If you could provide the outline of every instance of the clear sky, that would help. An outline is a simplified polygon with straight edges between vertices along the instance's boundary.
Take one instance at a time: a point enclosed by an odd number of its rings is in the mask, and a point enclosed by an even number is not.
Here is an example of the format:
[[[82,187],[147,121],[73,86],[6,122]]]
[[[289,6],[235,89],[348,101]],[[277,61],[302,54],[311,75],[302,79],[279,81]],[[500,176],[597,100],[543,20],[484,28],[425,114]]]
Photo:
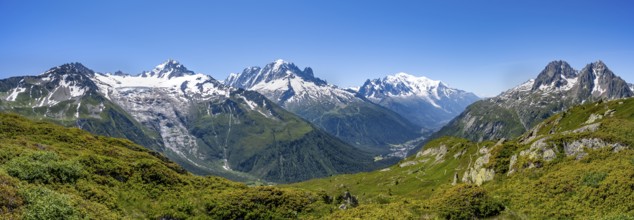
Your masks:
[[[629,82],[634,81],[634,1],[532,0],[464,0],[401,1],[397,0],[372,1],[364,0],[290,0],[146,1],[136,0],[114,1],[58,0],[54,1],[0,0],[0,78],[19,75],[36,75],[52,67],[71,62],[80,62],[97,72],[112,72],[119,70],[133,74],[148,70],[170,58],[178,60],[190,69],[222,80],[231,72],[239,72],[247,66],[262,66],[279,58],[293,62],[301,68],[311,66],[317,76],[341,87],[359,86],[367,79],[403,72],[443,81],[450,86],[473,92],[481,96],[493,96],[535,76],[552,60],[566,60],[577,70],[589,63],[601,59],[617,74]]]

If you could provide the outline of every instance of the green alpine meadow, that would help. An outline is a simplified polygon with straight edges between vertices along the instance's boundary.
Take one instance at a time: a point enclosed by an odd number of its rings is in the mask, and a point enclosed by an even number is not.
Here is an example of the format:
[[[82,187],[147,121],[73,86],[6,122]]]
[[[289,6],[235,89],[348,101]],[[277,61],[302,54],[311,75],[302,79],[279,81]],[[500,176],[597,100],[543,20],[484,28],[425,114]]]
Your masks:
[[[588,218],[599,219],[628,219],[634,216],[634,186],[634,152],[630,147],[634,142],[634,99],[621,99],[612,101],[591,103],[575,107],[550,117],[518,138],[507,140],[476,142],[454,137],[444,137],[428,142],[422,150],[393,166],[370,172],[332,176],[288,185],[266,186],[247,185],[218,177],[193,175],[163,156],[124,139],[99,136],[74,128],[66,128],[47,122],[36,122],[14,114],[0,114],[0,188],[0,213],[3,219],[269,219],[291,218],[312,219],[466,219],[496,217],[510,219]]]

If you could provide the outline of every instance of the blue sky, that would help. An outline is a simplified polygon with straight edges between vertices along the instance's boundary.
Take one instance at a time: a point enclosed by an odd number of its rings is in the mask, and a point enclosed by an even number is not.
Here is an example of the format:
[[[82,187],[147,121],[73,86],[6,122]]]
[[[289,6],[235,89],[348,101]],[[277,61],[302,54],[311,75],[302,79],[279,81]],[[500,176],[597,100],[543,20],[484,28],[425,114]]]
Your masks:
[[[429,1],[294,0],[250,1],[142,1],[138,0],[116,1],[52,1],[0,0],[0,78],[19,75],[34,75],[66,62],[80,62],[98,72],[112,72],[119,70],[130,73],[141,73],[170,58],[178,60],[190,69],[223,79],[231,72],[238,72],[249,66],[262,66],[279,58],[293,62],[302,68],[308,66],[313,68],[317,76],[342,87],[361,85],[366,80],[400,72],[441,80],[451,86],[473,92],[482,96],[493,96],[535,76],[552,60],[566,60],[577,70],[589,63],[601,59],[617,74],[629,82],[634,82],[634,4],[627,1],[538,1],[491,0],[473,1],[435,0]]]

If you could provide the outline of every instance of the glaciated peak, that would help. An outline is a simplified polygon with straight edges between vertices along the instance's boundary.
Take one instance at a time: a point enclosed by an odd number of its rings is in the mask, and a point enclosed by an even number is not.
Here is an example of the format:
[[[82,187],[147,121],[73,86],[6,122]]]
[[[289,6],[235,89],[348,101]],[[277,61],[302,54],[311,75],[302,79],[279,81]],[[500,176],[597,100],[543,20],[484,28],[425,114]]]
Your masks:
[[[151,71],[142,73],[141,76],[145,77],[149,77],[164,78],[170,79],[174,77],[181,77],[187,75],[192,75],[196,74],[192,71],[188,70],[185,66],[181,64],[177,61],[172,59],[170,59],[165,62],[158,65]]]
[[[437,87],[442,84],[439,80],[433,80],[423,76],[417,77],[404,72],[400,72],[393,75],[389,75],[384,78],[384,82],[393,84],[402,83],[409,86],[430,88],[435,87]]]
[[[223,82],[227,85],[240,88],[249,89],[258,84],[266,83],[270,83],[273,81],[295,79],[300,79],[304,81],[312,82],[318,85],[327,85],[326,82],[318,78],[314,77],[313,70],[309,67],[304,68],[304,70],[299,69],[294,63],[279,59],[264,66],[264,68],[256,67],[249,67],[244,69],[242,73],[238,74],[232,74]]]
[[[288,64],[291,62],[288,62],[282,59],[278,59],[273,62],[277,65]]]
[[[396,77],[405,78],[412,78],[416,76],[414,76],[404,72],[399,72],[395,74]]]
[[[422,97],[431,103],[435,102],[432,100],[439,100],[446,96],[459,92],[459,91],[448,87],[438,80],[433,80],[423,76],[417,77],[404,72],[400,72],[393,75],[389,75],[381,79],[367,80],[363,86],[359,89],[359,93],[368,98],[378,99],[382,99],[386,97],[393,97],[398,96],[407,97],[411,96]],[[434,103],[433,106],[439,106]]]
[[[293,70],[298,70],[300,69],[291,62],[288,62],[281,59],[278,59],[273,62],[266,65],[264,69],[268,69],[273,72],[278,72],[282,71],[286,72],[288,71],[293,72],[297,72]]]

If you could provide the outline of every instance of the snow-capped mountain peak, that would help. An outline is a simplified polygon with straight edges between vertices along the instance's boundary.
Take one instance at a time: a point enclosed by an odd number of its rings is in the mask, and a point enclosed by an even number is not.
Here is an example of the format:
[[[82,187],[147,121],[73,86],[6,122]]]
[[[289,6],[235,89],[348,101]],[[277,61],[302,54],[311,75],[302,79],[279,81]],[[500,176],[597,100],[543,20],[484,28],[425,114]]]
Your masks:
[[[188,75],[194,75],[194,72],[187,69],[186,67],[175,60],[170,59],[165,62],[158,65],[151,71],[142,73],[141,76],[146,77],[163,78],[170,79],[176,77],[180,77]]]
[[[283,60],[284,59],[279,59],[275,60],[272,64],[273,64],[273,68],[272,71],[279,71],[279,70],[282,66],[287,65],[294,66],[294,64]]]
[[[151,71],[143,73],[139,75],[117,74],[105,73],[107,74],[96,74],[94,78],[102,93],[107,97],[118,90],[122,90],[149,88],[166,90],[175,97],[198,97],[205,98],[222,96],[223,97],[229,94],[230,88],[223,85],[210,76],[200,73],[195,73],[187,69],[185,66],[174,60],[168,60],[168,61],[158,65]]]
[[[23,79],[18,82],[15,88],[11,89],[5,100],[10,101],[16,101],[19,95],[24,94],[28,95],[29,99],[33,99],[33,106],[41,107],[44,106],[53,106],[61,102],[71,100],[76,100],[96,90],[96,85],[89,79],[95,75],[93,71],[84,66],[80,63],[68,63],[50,69],[39,76],[33,77],[27,80]]]
[[[381,99],[390,96],[392,97],[397,96],[406,97],[411,96],[426,97],[437,100],[444,96],[450,95],[454,91],[438,80],[433,80],[423,76],[418,77],[404,72],[400,72],[393,75],[389,75],[381,79],[368,80],[362,88],[358,91],[369,99]]]
[[[440,85],[444,86],[441,81],[437,80],[433,80],[428,78],[424,76],[417,77],[404,72],[400,72],[392,76],[390,75],[385,77],[385,81],[393,84],[394,85],[401,84],[411,88],[411,92],[422,95],[426,93],[423,91],[429,91],[439,87]]]
[[[443,125],[449,120],[464,110],[466,106],[479,99],[476,95],[461,90],[450,88],[438,80],[433,80],[423,76],[418,77],[407,73],[400,72],[393,75],[366,81],[364,85],[359,89],[358,93],[373,102],[393,110],[400,114],[405,116],[417,124],[425,127],[436,128]]]
[[[302,70],[293,63],[279,59],[266,65],[262,68],[258,67],[251,67],[245,68],[240,74],[230,74],[228,78],[223,82],[227,85],[240,88],[250,89],[256,86],[262,87],[265,84],[282,84],[287,85],[282,81],[296,80],[313,83],[319,86],[328,85],[325,81],[315,77],[314,78],[313,71],[310,67],[307,67]],[[265,86],[270,88],[272,86]]]

